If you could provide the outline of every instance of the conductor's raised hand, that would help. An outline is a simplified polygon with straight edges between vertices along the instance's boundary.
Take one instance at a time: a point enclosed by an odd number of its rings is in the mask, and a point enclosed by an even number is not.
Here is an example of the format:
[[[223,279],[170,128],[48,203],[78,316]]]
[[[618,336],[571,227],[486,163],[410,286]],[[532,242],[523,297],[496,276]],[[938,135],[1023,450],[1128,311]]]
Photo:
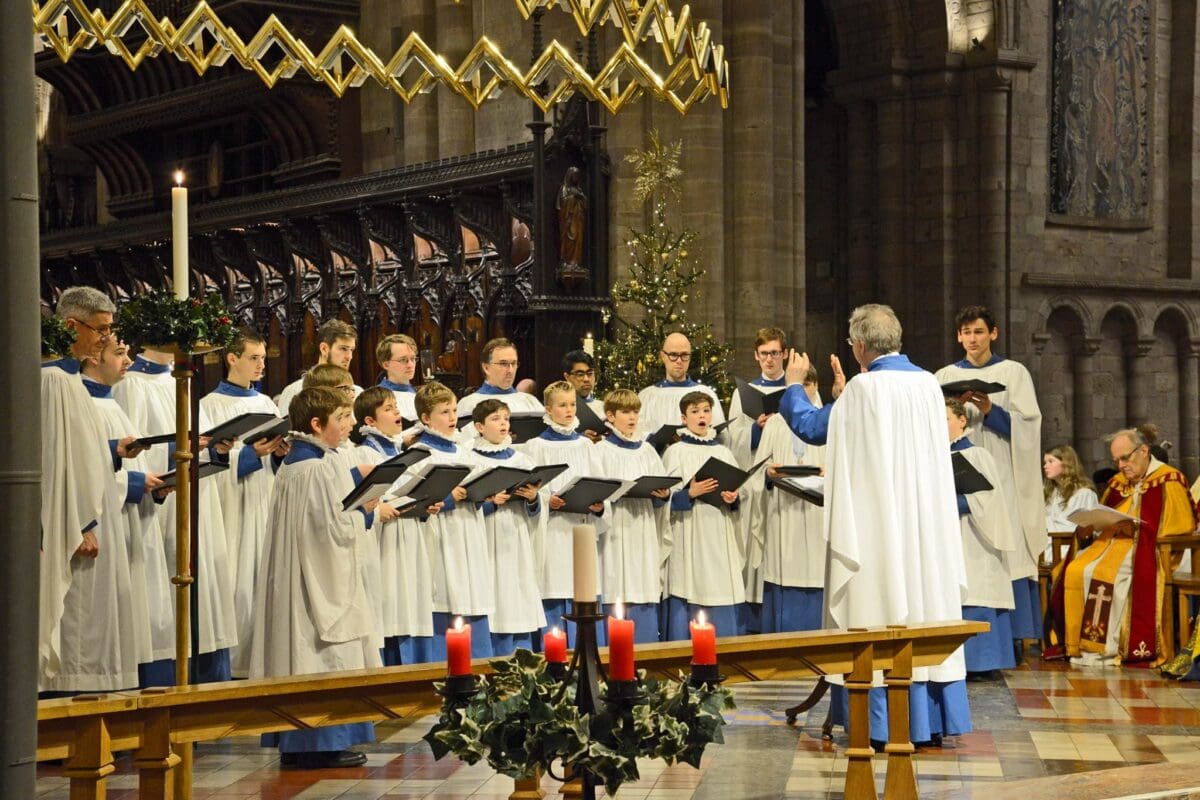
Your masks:
[[[844,389],[846,384],[846,377],[840,361],[837,355],[831,355],[830,359],[833,376],[831,387],[831,395],[834,399],[838,398]]]
[[[788,351],[788,358],[785,370],[785,378],[787,386],[802,384],[810,369],[811,363],[807,353],[803,353],[797,354],[794,348]]]

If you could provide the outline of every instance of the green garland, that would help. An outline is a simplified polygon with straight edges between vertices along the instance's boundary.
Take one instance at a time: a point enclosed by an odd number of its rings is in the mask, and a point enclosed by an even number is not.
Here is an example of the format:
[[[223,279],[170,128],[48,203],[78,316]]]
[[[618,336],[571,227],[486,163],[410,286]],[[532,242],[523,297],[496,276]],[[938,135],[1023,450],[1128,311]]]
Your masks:
[[[42,357],[59,356],[66,356],[70,354],[71,348],[76,340],[76,333],[65,326],[64,322],[56,316],[42,314],[41,319],[41,353]]]
[[[217,293],[208,293],[202,298],[176,299],[170,291],[159,290],[136,297],[120,307],[114,321],[114,328],[118,336],[129,345],[136,348],[157,345],[175,345],[185,352],[193,352],[201,345],[214,348],[224,348],[231,343],[238,331],[222,298]]]
[[[425,736],[437,760],[452,753],[469,765],[484,761],[497,772],[518,779],[531,778],[539,768],[546,772],[555,760],[588,771],[603,783],[611,796],[623,783],[639,779],[637,758],[658,758],[669,764],[679,762],[698,767],[706,745],[723,742],[724,711],[735,708],[730,691],[720,686],[698,689],[687,684],[685,677],[675,681],[659,681],[639,672],[639,686],[644,694],[632,708],[623,711],[608,703],[594,715],[581,715],[575,704],[575,687],[569,684],[563,692],[561,683],[547,672],[543,657],[521,648],[511,658],[491,662],[494,674],[477,678],[476,692],[463,702],[447,696],[437,723]]]

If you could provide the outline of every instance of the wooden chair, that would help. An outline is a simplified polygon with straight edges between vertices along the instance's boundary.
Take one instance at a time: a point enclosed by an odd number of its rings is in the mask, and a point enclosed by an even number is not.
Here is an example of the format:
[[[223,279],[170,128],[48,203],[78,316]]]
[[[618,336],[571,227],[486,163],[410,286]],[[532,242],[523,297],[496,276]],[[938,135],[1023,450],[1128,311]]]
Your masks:
[[[1164,630],[1169,631],[1176,629],[1172,615],[1176,613],[1175,607],[1178,603],[1177,649],[1186,645],[1190,638],[1190,618],[1188,601],[1192,597],[1200,597],[1200,561],[1197,560],[1200,553],[1200,534],[1191,534],[1182,536],[1165,537],[1158,542],[1160,564],[1172,564],[1175,555],[1186,552],[1191,554],[1189,571],[1180,571],[1168,570],[1164,588],[1163,621]]]
[[[1052,570],[1068,557],[1073,558],[1077,550],[1078,541],[1075,531],[1052,532],[1048,534],[1051,546],[1051,561],[1047,564],[1045,553],[1040,556],[1038,574],[1041,605],[1043,610],[1047,608],[1051,582]]]

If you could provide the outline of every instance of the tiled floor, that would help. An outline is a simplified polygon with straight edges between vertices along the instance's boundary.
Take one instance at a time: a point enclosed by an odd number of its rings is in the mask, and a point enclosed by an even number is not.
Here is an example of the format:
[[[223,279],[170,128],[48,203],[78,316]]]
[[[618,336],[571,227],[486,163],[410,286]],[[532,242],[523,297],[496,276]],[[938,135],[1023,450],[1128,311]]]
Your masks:
[[[982,797],[999,800],[997,784],[1158,763],[1166,775],[1172,765],[1195,765],[1195,786],[1200,787],[1200,685],[1165,681],[1146,670],[1103,669],[1084,671],[1059,663],[1044,665],[1035,662],[1005,674],[1004,682],[970,684],[975,733],[947,741],[943,750],[921,750],[915,760],[921,796]],[[618,796],[626,800],[805,799],[840,798],[846,765],[844,735],[838,730],[832,743],[820,740],[820,728],[829,702],[821,702],[796,729],[786,725],[783,709],[807,695],[812,683],[762,683],[735,685],[738,709],[730,716],[724,745],[710,748],[701,769],[648,762],[641,766],[642,781],[624,786]],[[198,747],[194,796],[198,799],[234,798],[371,800],[404,798],[502,800],[512,791],[512,780],[492,774],[484,765],[468,767],[453,759],[436,762],[420,738],[431,720],[405,726],[380,725],[365,768],[320,772],[280,771],[275,753],[247,739]],[[1112,772],[1111,786],[1141,786],[1135,791],[1106,792],[1104,776],[1093,776],[1090,783],[1074,782],[1074,797],[1152,796],[1158,787],[1139,783],[1138,774],[1118,780],[1129,771]],[[109,782],[109,799],[135,798],[136,777],[127,758]],[[67,798],[66,781],[47,767],[39,779],[40,798]],[[876,758],[876,776],[882,793],[885,760]],[[547,778],[544,786],[551,797],[559,786]],[[1181,770],[1186,783],[1194,767]],[[1189,797],[1187,791],[1163,796]]]

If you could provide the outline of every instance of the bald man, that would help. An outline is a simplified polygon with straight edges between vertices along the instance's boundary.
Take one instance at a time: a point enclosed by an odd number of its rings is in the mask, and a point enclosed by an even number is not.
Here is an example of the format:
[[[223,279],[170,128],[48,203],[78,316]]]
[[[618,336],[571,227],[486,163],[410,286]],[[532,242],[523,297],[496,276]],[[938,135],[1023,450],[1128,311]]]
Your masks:
[[[700,391],[710,395],[713,400],[712,425],[717,426],[725,421],[725,416],[715,391],[689,377],[688,373],[692,357],[692,349],[688,338],[680,333],[671,333],[665,338],[659,354],[665,370],[665,379],[642,390],[639,395],[642,404],[639,422],[639,435],[648,436],[667,424],[682,425],[679,404],[680,399],[689,392]]]

